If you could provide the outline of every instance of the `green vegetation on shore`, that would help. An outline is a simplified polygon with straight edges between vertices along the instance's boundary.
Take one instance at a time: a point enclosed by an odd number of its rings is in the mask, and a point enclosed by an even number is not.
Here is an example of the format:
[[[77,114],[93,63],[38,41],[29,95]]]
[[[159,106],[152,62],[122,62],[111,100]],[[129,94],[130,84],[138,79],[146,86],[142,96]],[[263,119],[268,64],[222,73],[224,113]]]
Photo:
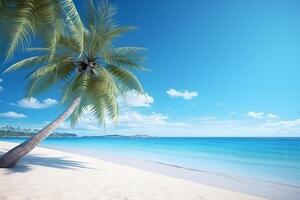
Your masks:
[[[0,138],[27,138],[32,137],[32,136],[40,131],[40,129],[25,128],[8,126],[0,126]],[[78,136],[77,134],[71,133],[54,132],[48,137],[55,138],[67,138],[65,137],[72,138],[76,137],[95,138],[100,138],[104,137],[113,138],[124,138],[122,137],[129,138],[149,138],[154,137],[144,134],[140,134],[128,136],[116,134],[103,135],[91,136]]]
[[[0,138],[13,138],[11,137],[18,138],[27,138],[31,137],[35,134],[41,130],[37,129],[23,128],[17,127],[5,126],[1,126],[0,129]],[[63,133],[55,132],[48,136],[53,138],[72,137],[77,137],[77,135],[72,133]]]

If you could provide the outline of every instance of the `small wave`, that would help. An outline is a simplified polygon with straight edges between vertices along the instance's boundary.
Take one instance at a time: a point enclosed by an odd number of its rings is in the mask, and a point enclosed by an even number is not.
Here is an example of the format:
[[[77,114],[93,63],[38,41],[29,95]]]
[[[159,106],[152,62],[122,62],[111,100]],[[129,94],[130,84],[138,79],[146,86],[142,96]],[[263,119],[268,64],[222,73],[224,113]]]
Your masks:
[[[239,176],[231,175],[223,173],[213,172],[205,170],[198,169],[186,167],[178,165],[170,164],[162,162],[156,161],[146,160],[142,160],[146,162],[154,163],[167,166],[191,171],[204,173],[211,174],[223,177],[224,178],[240,182],[249,182],[254,183],[258,182],[267,184],[271,184],[276,186],[283,187],[281,186],[292,188],[298,190],[300,189],[300,186],[296,185],[290,184],[274,181],[269,181],[271,180],[248,178]],[[300,191],[299,192],[300,194]]]

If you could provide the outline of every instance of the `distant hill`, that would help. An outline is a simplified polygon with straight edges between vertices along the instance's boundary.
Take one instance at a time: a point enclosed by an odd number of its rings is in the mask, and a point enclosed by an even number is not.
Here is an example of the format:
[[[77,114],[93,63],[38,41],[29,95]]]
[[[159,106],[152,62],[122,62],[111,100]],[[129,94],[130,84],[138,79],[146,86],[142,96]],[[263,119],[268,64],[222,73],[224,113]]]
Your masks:
[[[117,134],[112,134],[110,135],[94,136],[84,136],[82,137],[91,138],[104,138],[102,137],[109,138],[149,138],[154,136],[151,136],[143,134],[139,134],[130,136],[126,136]]]
[[[138,134],[136,135],[135,135],[129,137],[133,137],[146,138],[152,137],[154,136],[150,136],[145,134]]]

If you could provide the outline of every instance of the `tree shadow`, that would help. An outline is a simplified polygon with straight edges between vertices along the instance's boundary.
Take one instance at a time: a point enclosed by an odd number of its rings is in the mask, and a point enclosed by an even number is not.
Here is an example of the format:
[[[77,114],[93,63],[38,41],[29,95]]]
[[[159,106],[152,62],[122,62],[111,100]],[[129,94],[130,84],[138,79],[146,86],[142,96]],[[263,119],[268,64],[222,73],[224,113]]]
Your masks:
[[[9,173],[22,173],[30,171],[34,165],[44,166],[46,167],[62,169],[66,169],[73,170],[85,168],[86,169],[92,169],[94,168],[87,167],[87,163],[79,161],[75,161],[70,159],[67,158],[69,157],[48,157],[37,154],[31,155],[33,154],[28,154],[30,155],[27,155],[19,161],[17,165],[12,168],[8,168],[7,171]],[[5,153],[4,151],[0,151],[0,156],[4,154]]]

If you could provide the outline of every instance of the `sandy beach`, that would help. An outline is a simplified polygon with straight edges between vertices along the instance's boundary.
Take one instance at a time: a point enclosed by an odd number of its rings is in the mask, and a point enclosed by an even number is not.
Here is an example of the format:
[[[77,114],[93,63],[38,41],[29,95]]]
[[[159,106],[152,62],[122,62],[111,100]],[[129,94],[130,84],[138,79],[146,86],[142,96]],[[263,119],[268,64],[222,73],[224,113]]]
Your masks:
[[[37,199],[41,200],[60,199],[90,199],[113,200],[192,200],[262,200],[263,198],[253,196],[206,185],[192,182],[158,174],[139,169],[112,163],[93,158],[65,152],[38,147],[32,153],[21,161],[18,166],[12,169],[0,169],[0,180],[1,184],[0,191],[0,200],[22,200]],[[0,142],[0,149],[1,153],[17,144],[5,142]]]
[[[300,47],[300,0],[235,0],[231,1],[205,0],[169,0],[162,1],[140,0],[90,0],[86,1],[72,0],[0,0],[0,170],[0,200],[300,200]]]

